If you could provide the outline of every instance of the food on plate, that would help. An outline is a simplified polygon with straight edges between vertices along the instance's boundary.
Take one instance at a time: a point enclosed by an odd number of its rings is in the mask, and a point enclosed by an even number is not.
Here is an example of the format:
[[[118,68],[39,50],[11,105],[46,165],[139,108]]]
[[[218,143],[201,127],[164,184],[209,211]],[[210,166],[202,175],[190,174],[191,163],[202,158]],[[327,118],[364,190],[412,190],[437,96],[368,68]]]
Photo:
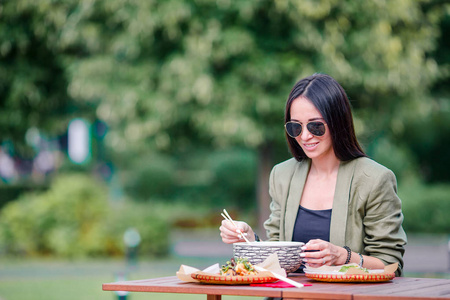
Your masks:
[[[354,268],[362,271],[366,273],[370,273],[369,272],[367,268],[360,267],[355,265],[345,265],[340,268],[339,272],[347,272],[350,268]]]
[[[253,267],[253,265],[249,262],[247,258],[237,257],[235,258],[231,258],[226,264],[222,266],[220,274],[222,275],[229,276],[243,276],[254,275],[258,273]]]

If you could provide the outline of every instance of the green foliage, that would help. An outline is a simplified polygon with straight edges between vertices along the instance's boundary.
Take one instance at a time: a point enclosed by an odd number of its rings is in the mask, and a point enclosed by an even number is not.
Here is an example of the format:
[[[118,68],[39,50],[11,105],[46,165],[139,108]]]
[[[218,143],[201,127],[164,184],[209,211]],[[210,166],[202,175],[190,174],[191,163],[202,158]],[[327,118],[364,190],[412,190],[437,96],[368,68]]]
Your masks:
[[[147,200],[150,198],[154,198],[167,197],[173,195],[173,190],[175,183],[175,163],[173,158],[167,156],[154,154],[156,155],[149,155],[136,158],[131,164],[131,165],[127,167],[128,171],[124,172],[123,179],[127,194],[136,199],[143,200]]]
[[[167,252],[167,240],[168,224],[152,210],[139,208],[135,210],[127,207],[111,211],[105,186],[90,176],[77,174],[75,175],[60,175],[46,192],[25,194],[16,201],[5,206],[0,215],[0,248],[8,253],[38,255],[50,254],[65,257],[108,255],[118,255],[124,253],[123,234],[127,228],[134,227],[140,232],[142,240],[142,250],[148,255],[160,255]]]
[[[210,158],[212,164],[211,169],[214,175],[212,182],[209,188],[209,194],[212,201],[211,206],[216,207],[229,207],[233,206],[242,209],[248,209],[256,206],[255,188],[256,184],[257,164],[255,153],[249,150],[237,149],[232,150],[217,152],[212,154]]]
[[[0,99],[0,140],[14,140],[16,152],[28,157],[32,155],[30,150],[24,143],[25,132],[31,127],[36,127],[53,134],[59,134],[64,127],[70,102],[66,92],[68,81],[61,55],[55,48],[57,37],[60,33],[60,23],[62,15],[61,5],[49,7],[42,3],[38,5],[32,1],[2,1],[0,7]]]
[[[441,184],[427,185],[417,182],[406,182],[399,187],[399,196],[401,197],[403,205],[404,220],[403,225],[406,232],[427,233],[444,233],[446,234],[450,232],[450,220],[448,213],[450,210],[450,186]]]
[[[401,138],[409,121],[431,114],[439,100],[430,96],[430,90],[436,82],[448,81],[448,62],[437,63],[432,54],[441,38],[440,23],[448,17],[448,6],[438,1],[323,1],[313,4],[309,1],[228,1],[220,2],[202,1],[108,1],[85,2],[71,11],[70,17],[78,21],[63,25],[64,39],[57,45],[62,49],[77,49],[85,55],[68,60],[69,94],[77,103],[97,105],[96,116],[112,126],[105,142],[118,157],[143,156],[150,151],[179,155],[194,150],[198,146],[216,150],[237,146],[260,150],[265,147],[284,148],[283,123],[284,103],[294,82],[301,77],[317,72],[329,73],[345,87],[354,106],[358,136],[367,148],[376,148],[377,139],[395,142],[396,153],[404,152],[402,162],[411,157],[415,164],[419,153],[406,151],[408,144]],[[389,157],[385,150],[378,147],[376,157]],[[441,102],[449,104],[447,95]]]
[[[169,250],[170,222],[170,213],[163,209],[158,204],[152,203],[140,203],[127,202],[113,206],[109,216],[105,223],[106,227],[103,233],[107,237],[105,245],[108,254],[122,254],[126,252],[123,241],[123,235],[128,228],[133,228],[138,231],[141,238],[141,242],[138,247],[140,255],[147,256],[160,256],[167,255]]]
[[[26,192],[31,193],[29,192],[36,191],[42,191],[47,189],[47,186],[43,184],[35,184],[31,185],[27,184],[6,184],[0,183],[0,209],[7,203],[15,200],[22,194]]]
[[[389,140],[385,137],[382,137],[373,141],[370,148],[366,150],[366,153],[375,160],[393,171],[397,178],[399,180],[413,176],[417,173],[418,168],[411,150],[403,146]]]
[[[122,172],[122,180],[125,184],[125,190],[129,196],[141,201],[153,201],[157,199],[164,199],[169,202],[186,202],[196,205],[214,208],[237,206],[247,210],[255,206],[255,191],[257,168],[257,162],[255,152],[244,148],[231,148],[213,152],[199,150],[188,157],[171,157],[166,155],[156,154],[138,157],[127,167],[128,171]]]
[[[435,110],[426,117],[412,120],[407,124],[401,138],[417,156],[419,161],[421,174],[424,180],[428,182],[450,182],[450,171],[449,173],[450,159],[449,150],[447,145],[450,145],[450,107],[443,105],[437,106]]]
[[[206,142],[218,147],[239,144],[254,148],[276,142],[282,144],[282,118],[284,102],[293,83],[300,77],[316,72],[324,72],[333,76],[345,86],[367,123],[372,124],[372,128],[360,127],[360,134],[366,139],[391,126],[392,115],[402,106],[413,112],[417,111],[432,82],[442,76],[440,68],[428,53],[434,49],[439,33],[437,24],[445,12],[437,2],[425,7],[428,1],[337,1],[313,3],[306,1],[232,1],[217,3],[202,0],[192,1],[99,1],[83,3],[82,9],[74,9],[71,16],[79,21],[65,25],[64,32],[71,39],[65,39],[61,47],[81,48],[88,54],[69,66],[70,94],[79,103],[91,102],[99,105],[97,116],[112,126],[107,142],[119,152],[140,151],[142,142],[158,150],[177,150],[179,144]],[[395,122],[403,122],[404,116],[400,114]]]
[[[283,106],[291,86],[298,78],[316,72],[325,72],[335,77],[345,87],[359,112],[358,129],[362,138],[368,142],[380,133],[395,135],[407,118],[421,111],[427,114],[437,100],[430,98],[429,90],[435,82],[445,83],[448,78],[448,62],[442,52],[435,49],[440,42],[442,49],[447,49],[440,27],[448,29],[449,6],[445,2],[425,0],[385,1],[322,1],[315,3],[305,0],[267,1],[209,1],[199,0],[145,1],[102,0],[94,1],[17,0],[1,2],[0,59],[0,94],[3,100],[0,138],[10,137],[20,141],[25,130],[31,126],[45,127],[60,132],[64,127],[53,118],[72,112],[85,112],[107,122],[111,127],[111,132],[106,139],[107,145],[117,153],[133,152],[140,155],[148,150],[180,151],[179,145],[200,143],[214,146],[239,145],[256,148],[265,144],[283,146],[282,123]]]
[[[1,213],[2,243],[10,252],[37,254],[53,253],[63,256],[76,256],[80,254],[96,254],[101,252],[101,221],[106,215],[106,190],[101,188],[95,181],[83,175],[59,176],[48,191],[38,194],[27,194],[4,208]]]

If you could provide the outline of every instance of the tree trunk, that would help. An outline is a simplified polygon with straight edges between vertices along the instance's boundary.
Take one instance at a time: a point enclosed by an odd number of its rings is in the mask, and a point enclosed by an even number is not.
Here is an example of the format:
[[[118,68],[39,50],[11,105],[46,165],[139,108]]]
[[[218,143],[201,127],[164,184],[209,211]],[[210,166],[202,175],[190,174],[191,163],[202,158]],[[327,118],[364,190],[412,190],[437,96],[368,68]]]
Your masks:
[[[272,150],[270,144],[263,144],[258,150],[258,169],[257,190],[258,212],[258,227],[255,231],[262,239],[266,239],[266,232],[264,228],[263,224],[268,218],[270,214],[270,210],[269,206],[271,201],[269,193],[269,180],[270,172],[272,168]]]

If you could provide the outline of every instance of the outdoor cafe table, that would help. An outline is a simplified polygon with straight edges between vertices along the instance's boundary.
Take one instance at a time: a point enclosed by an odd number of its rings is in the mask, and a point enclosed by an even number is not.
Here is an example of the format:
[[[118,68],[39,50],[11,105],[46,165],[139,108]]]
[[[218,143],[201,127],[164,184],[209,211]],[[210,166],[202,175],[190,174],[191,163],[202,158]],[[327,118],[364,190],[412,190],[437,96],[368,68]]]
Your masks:
[[[222,295],[247,296],[272,297],[283,297],[284,300],[293,299],[338,299],[361,300],[374,300],[383,299],[387,300],[402,299],[427,300],[432,299],[450,299],[450,279],[421,278],[399,277],[387,282],[377,283],[338,283],[320,282],[311,280],[302,275],[292,275],[288,277],[298,282],[312,284],[312,286],[306,286],[302,288],[284,288],[258,287],[246,285],[220,285],[183,282],[175,276],[149,279],[117,282],[103,284],[103,291],[117,291],[163,293],[202,294],[207,295],[207,300],[220,300]]]

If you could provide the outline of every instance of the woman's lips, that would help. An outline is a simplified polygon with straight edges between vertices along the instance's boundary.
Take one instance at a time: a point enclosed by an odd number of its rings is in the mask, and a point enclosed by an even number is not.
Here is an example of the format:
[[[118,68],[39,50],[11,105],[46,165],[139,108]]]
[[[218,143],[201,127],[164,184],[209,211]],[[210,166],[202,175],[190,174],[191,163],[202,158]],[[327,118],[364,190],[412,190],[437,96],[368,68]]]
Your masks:
[[[318,142],[314,143],[304,143],[303,145],[305,149],[310,150],[312,150],[320,143]]]

